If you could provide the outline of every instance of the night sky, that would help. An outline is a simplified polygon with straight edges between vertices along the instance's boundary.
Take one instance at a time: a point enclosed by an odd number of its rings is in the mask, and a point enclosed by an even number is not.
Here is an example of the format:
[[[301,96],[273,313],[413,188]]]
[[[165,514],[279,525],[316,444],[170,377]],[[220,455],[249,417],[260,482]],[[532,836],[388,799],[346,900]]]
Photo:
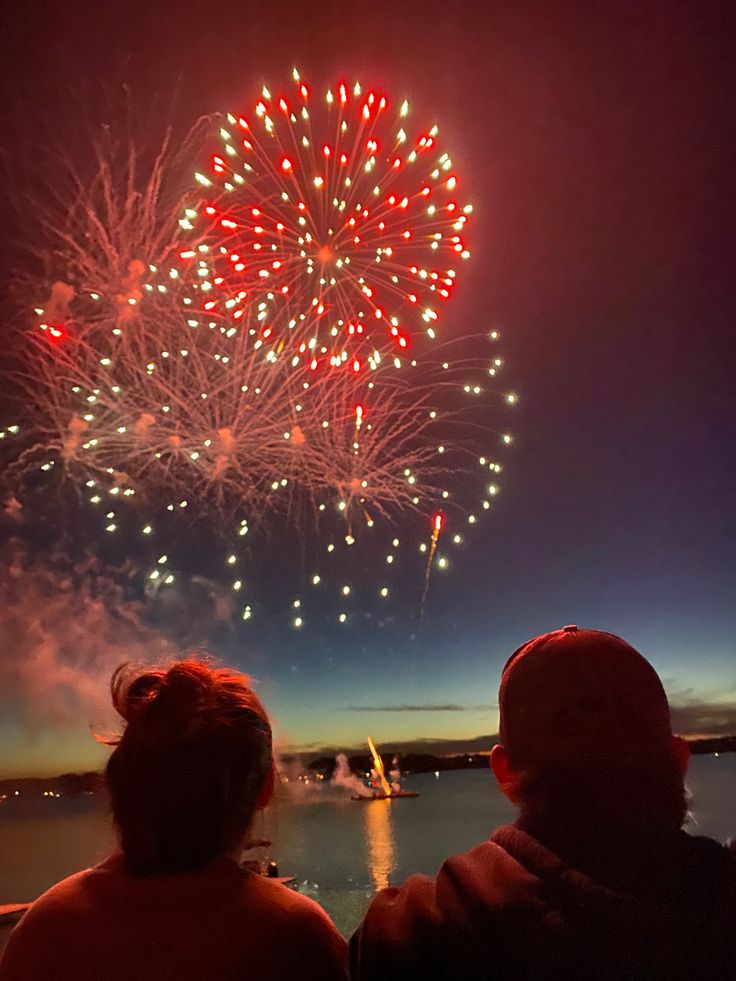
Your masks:
[[[278,724],[282,744],[298,748],[353,747],[369,733],[386,747],[426,739],[441,748],[486,747],[497,728],[496,692],[500,667],[513,649],[533,634],[571,622],[618,632],[648,656],[664,679],[682,732],[736,731],[736,638],[734,386],[733,161],[734,13],[729,4],[371,2],[325,3],[203,3],[99,5],[21,4],[3,17],[2,150],[6,167],[35,126],[42,140],[79,141],[83,120],[101,121],[127,79],[135,101],[187,124],[201,114],[250,102],[263,83],[285,81],[294,63],[316,88],[343,76],[375,83],[432,111],[471,191],[473,256],[444,321],[445,331],[501,329],[508,382],[521,401],[509,424],[516,438],[494,515],[454,561],[451,575],[434,582],[426,617],[420,626],[295,632],[271,624],[250,635],[213,631],[212,652],[252,673]],[[89,710],[60,711],[52,686],[22,686],[14,662],[14,638],[5,632],[0,697],[0,772],[53,772],[98,764],[102,755],[89,736]],[[11,268],[16,258],[10,234],[2,245],[2,263]],[[13,229],[12,202],[4,201],[5,228]]]

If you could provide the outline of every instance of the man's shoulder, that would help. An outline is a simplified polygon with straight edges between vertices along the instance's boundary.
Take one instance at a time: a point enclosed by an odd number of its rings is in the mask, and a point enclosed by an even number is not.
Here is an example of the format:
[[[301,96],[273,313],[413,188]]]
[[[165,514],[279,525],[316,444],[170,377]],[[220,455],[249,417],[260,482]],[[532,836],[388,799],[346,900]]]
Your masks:
[[[499,844],[490,839],[465,852],[451,856],[443,864],[435,877],[412,875],[403,885],[382,890],[372,901],[363,922],[350,941],[352,966],[356,977],[384,977],[389,980],[420,969],[429,978],[437,977],[444,954],[458,943],[461,933],[467,929],[473,930],[476,910],[493,908],[504,889],[503,883],[512,881],[517,873],[511,867],[517,865]]]
[[[736,904],[736,849],[732,840],[724,844],[706,836],[693,836],[683,832],[679,843],[680,859],[684,873],[695,888],[700,881],[704,900],[718,895],[733,908]]]
[[[460,908],[478,903],[487,906],[492,899],[491,890],[504,888],[519,879],[531,878],[494,838],[490,838],[464,852],[455,854],[444,861],[435,877],[412,875],[403,885],[384,890],[376,896],[369,908],[369,914],[375,918],[384,915],[394,918],[402,915],[425,919],[434,923],[462,914]]]
[[[722,842],[710,837],[701,835],[693,835],[683,831],[680,835],[680,844],[682,848],[687,849],[705,861],[711,860],[723,864],[724,868],[731,868],[736,869],[736,836]]]

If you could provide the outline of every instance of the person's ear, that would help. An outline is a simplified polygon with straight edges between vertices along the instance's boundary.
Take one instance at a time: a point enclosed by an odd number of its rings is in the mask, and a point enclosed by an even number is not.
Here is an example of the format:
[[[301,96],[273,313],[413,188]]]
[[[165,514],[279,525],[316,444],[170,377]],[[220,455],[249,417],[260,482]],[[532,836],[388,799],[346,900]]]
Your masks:
[[[672,742],[673,754],[679,770],[684,778],[688,770],[691,753],[688,742],[682,737],[677,735],[672,735]]]
[[[257,809],[265,809],[270,802],[273,796],[275,784],[275,769],[272,763],[266,774],[260,791],[257,800],[256,805]]]
[[[495,744],[492,749],[490,756],[490,765],[498,784],[500,790],[511,802],[516,802],[515,789],[515,785],[507,752],[504,746],[500,744]]]

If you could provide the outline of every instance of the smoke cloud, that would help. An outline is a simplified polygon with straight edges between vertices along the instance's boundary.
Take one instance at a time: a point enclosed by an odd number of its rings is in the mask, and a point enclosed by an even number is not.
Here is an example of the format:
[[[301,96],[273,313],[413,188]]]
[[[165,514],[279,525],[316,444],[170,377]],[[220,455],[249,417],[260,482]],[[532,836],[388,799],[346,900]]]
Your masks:
[[[350,768],[347,754],[341,753],[336,756],[336,765],[331,784],[335,787],[341,787],[349,790],[352,795],[363,797],[371,797],[371,792],[365,785],[360,778],[353,774]]]
[[[396,766],[397,762],[395,758],[393,762],[394,766],[388,773],[388,777],[391,787],[394,792],[399,792],[401,789],[400,783],[401,775],[401,771]]]
[[[42,558],[33,556],[22,542],[13,538],[0,555],[0,724],[21,728],[29,737],[42,728],[116,725],[109,703],[108,683],[113,669],[122,662],[149,663],[170,658],[203,638],[197,636],[200,623],[213,623],[225,613],[210,583],[195,584],[196,598],[172,590],[163,598],[138,596],[132,584],[136,572],[131,566],[109,567],[90,554],[75,562],[59,551]]]
[[[63,571],[53,566],[28,561],[19,548],[0,572],[0,693],[3,720],[19,725],[30,733],[42,726],[79,724],[80,716],[89,721],[106,717],[107,684],[114,667],[123,661],[150,661],[171,653],[164,637],[143,622],[141,605],[125,597],[122,588],[93,563]]]

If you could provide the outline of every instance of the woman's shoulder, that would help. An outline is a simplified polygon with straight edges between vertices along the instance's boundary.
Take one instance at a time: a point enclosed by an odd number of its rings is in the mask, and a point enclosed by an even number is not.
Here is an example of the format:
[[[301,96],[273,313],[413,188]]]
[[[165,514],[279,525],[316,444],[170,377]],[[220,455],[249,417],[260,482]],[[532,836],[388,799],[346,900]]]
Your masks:
[[[249,906],[260,905],[264,910],[270,910],[275,917],[301,921],[310,927],[322,925],[334,930],[335,928],[324,909],[312,899],[303,895],[273,879],[255,873],[249,872],[244,874],[243,883],[243,899]]]
[[[89,880],[96,872],[96,868],[87,868],[71,875],[54,884],[36,899],[22,918],[24,924],[52,915],[67,913],[72,914],[81,905],[85,905],[86,886]]]
[[[16,927],[13,933],[24,933],[31,927],[34,931],[41,924],[48,930],[58,924],[60,930],[81,917],[86,917],[94,903],[93,897],[94,889],[92,885],[103,877],[114,876],[117,869],[115,856],[96,866],[81,870],[61,880],[50,887],[33,902]]]
[[[284,976],[303,977],[319,977],[328,981],[347,979],[347,942],[322,907],[311,899],[265,877],[250,872],[243,889],[244,908],[247,909],[249,923],[255,918],[259,925],[259,935],[265,947],[271,950],[279,950],[279,957]],[[312,965],[316,973],[304,975],[305,965]]]
[[[77,872],[53,885],[34,901],[13,930],[3,955],[0,976],[5,978],[45,976],[39,967],[47,961],[47,952],[64,950],[80,921],[84,919],[89,905],[87,883],[96,870],[91,868]]]

